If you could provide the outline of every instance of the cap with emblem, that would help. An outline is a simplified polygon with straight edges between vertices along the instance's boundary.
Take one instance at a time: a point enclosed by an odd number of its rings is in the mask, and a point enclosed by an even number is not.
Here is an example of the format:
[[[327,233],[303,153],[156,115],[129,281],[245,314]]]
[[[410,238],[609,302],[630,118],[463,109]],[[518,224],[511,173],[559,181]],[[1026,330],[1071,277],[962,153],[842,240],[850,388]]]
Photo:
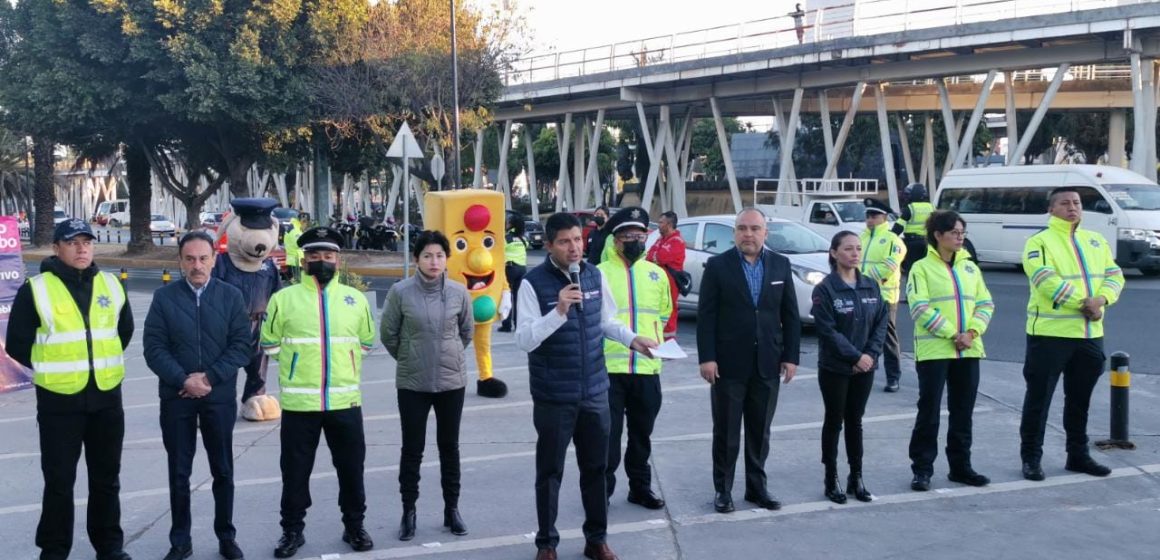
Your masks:
[[[325,250],[336,251],[340,251],[345,240],[341,233],[335,229],[328,227],[323,226],[311,228],[302,233],[298,240],[298,247],[304,251]]]
[[[53,239],[54,243],[70,240],[80,235],[85,235],[91,238],[96,238],[89,224],[83,220],[76,218],[72,218],[62,222],[55,227]]]
[[[647,211],[640,207],[627,207],[617,211],[608,221],[606,225],[607,231],[614,233],[622,229],[630,227],[635,227],[647,231],[648,228],[649,218]]]
[[[890,208],[884,203],[876,199],[868,198],[864,199],[867,214],[868,213],[872,213],[891,214],[892,212]]]
[[[242,225],[246,228],[251,229],[262,230],[271,228],[275,222],[271,212],[279,205],[277,200],[270,198],[238,198],[231,201],[234,212],[238,215]]]

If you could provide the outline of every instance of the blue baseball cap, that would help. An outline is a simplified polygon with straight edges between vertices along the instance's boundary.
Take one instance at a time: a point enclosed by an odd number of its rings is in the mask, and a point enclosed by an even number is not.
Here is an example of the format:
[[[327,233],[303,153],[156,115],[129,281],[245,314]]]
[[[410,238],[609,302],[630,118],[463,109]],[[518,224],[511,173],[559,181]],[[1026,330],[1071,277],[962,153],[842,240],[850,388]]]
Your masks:
[[[72,218],[62,222],[55,227],[53,239],[54,243],[70,240],[80,235],[85,235],[91,238],[96,238],[89,224],[83,220],[78,218]]]

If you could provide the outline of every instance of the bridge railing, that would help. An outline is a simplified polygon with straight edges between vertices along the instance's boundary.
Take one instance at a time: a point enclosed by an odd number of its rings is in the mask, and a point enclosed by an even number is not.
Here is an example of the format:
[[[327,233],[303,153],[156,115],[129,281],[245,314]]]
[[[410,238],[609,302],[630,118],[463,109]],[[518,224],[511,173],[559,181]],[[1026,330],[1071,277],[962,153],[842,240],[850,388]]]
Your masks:
[[[745,22],[573,50],[532,54],[516,60],[504,73],[505,85],[519,85],[690,60],[770,49],[846,37],[872,35],[928,28],[1097,9],[1149,2],[1154,0],[864,0],[810,11],[796,12]]]

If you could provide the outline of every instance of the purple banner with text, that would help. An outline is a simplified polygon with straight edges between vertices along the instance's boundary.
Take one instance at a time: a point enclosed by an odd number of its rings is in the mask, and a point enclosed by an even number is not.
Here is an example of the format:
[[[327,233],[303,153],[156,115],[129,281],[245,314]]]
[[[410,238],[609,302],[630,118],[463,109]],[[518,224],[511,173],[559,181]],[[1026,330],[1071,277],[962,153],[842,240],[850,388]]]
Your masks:
[[[25,268],[21,254],[21,244],[17,218],[12,216],[0,216],[0,394],[32,387],[32,372],[8,356],[3,344],[6,336],[10,310],[18,290],[25,280]]]

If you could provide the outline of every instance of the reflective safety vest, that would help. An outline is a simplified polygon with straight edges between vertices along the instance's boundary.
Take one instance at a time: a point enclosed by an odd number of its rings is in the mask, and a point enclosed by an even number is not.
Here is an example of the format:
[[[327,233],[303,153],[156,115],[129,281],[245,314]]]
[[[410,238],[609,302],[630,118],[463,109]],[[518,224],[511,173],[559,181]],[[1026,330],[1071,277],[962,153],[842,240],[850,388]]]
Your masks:
[[[969,252],[961,249],[955,254],[953,263],[945,262],[934,247],[928,247],[927,255],[912,265],[907,283],[908,303],[914,324],[915,361],[985,357],[982,336],[986,331],[994,311],[994,304],[978,265],[971,261]],[[971,347],[961,351],[955,348],[954,336],[971,330],[977,333]]]
[[[1124,285],[1124,275],[1115,261],[1108,243],[1099,233],[1074,227],[1065,220],[1051,216],[1046,229],[1029,238],[1025,245],[1022,260],[1023,267],[1030,280],[1030,296],[1027,311],[1026,332],[1031,335],[1089,339],[1103,337],[1103,320],[1091,321],[1082,314],[1082,301],[1087,298],[1103,296],[1109,305],[1116,303]]]
[[[298,221],[294,219],[290,230],[285,233],[283,237],[283,244],[286,256],[286,265],[298,267],[303,255],[302,251],[298,246],[298,240],[303,232]]]
[[[54,273],[46,272],[33,277],[29,280],[40,324],[31,351],[31,360],[34,373],[34,384],[52,392],[62,394],[77,394],[87,386],[91,371],[99,390],[108,391],[119,385],[124,377],[123,350],[117,327],[121,310],[127,300],[124,290],[115,274],[99,271],[93,279],[88,326],[72,295],[62,281]]]
[[[887,221],[873,228],[868,228],[860,233],[860,239],[863,251],[860,269],[862,274],[878,284],[883,298],[888,303],[893,304],[899,302],[901,271],[901,264],[905,258],[907,251],[905,244],[899,237],[890,231],[891,227]]]
[[[617,319],[638,335],[651,339],[659,343],[663,342],[664,327],[672,311],[669,280],[664,270],[641,257],[629,268],[621,256],[617,255],[597,266],[606,279],[616,305]],[[610,374],[659,374],[661,370],[661,360],[648,357],[610,339],[604,339],[604,351],[606,368]]]
[[[910,218],[897,220],[904,226],[903,231],[904,235],[916,235],[925,237],[926,233],[926,222],[935,209],[930,202],[913,202],[908,205],[910,213]]]
[[[518,265],[527,266],[527,250],[526,241],[519,237],[511,236],[505,243],[504,252],[505,258],[505,262],[511,262]]]
[[[302,282],[276,292],[270,301],[261,331],[261,345],[264,351],[279,360],[279,379],[281,405],[285,410],[303,412],[342,410],[361,405],[360,381],[362,356],[374,344],[374,331],[371,311],[365,295],[335,279],[322,289],[314,277],[303,277]]]

